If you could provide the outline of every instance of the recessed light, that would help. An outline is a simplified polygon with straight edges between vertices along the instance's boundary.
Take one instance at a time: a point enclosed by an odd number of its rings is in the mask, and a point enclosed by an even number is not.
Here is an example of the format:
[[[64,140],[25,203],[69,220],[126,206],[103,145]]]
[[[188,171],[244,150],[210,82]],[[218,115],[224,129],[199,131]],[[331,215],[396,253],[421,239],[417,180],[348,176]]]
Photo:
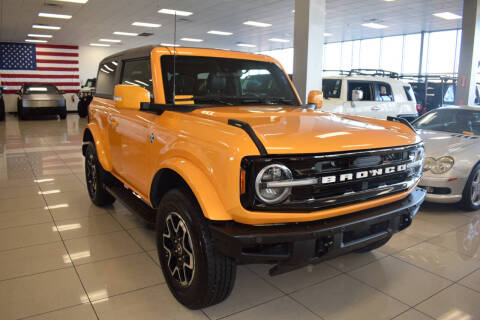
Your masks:
[[[292,13],[295,13],[295,10],[292,10]]]
[[[26,36],[31,37],[46,38],[52,38],[52,35],[40,34],[29,34]]]
[[[386,2],[394,2],[396,0],[383,0]]]
[[[182,16],[189,16],[193,14],[193,12],[183,11],[179,10],[167,9],[162,9],[158,11],[160,13],[173,15]]]
[[[276,42],[287,43],[291,41],[287,39],[274,38],[270,38],[269,41]]]
[[[110,44],[96,43],[90,43],[90,46],[106,47],[110,47],[111,46]]]
[[[273,24],[259,22],[253,21],[247,21],[242,24],[252,26],[259,27],[271,27],[272,25]]]
[[[221,35],[228,36],[234,34],[231,32],[219,31],[215,30],[211,30],[206,33],[210,34]]]
[[[180,40],[184,41],[195,42],[201,42],[205,41],[203,39],[189,38],[181,38]]]
[[[41,12],[37,14],[39,15],[37,16],[49,18],[68,19],[70,19],[73,17],[70,15],[61,14],[45,13]]]
[[[68,2],[73,3],[84,4],[88,2],[88,0],[55,0],[53,1]]]
[[[332,33],[326,33],[328,32],[324,33],[324,37],[328,37],[332,36]]]
[[[142,22],[136,22],[132,23],[133,26],[146,27],[157,28],[161,27],[161,24],[150,23]]]
[[[117,32],[113,32],[113,34],[117,35],[130,36],[138,36],[138,34],[137,33],[121,32],[115,31]]]
[[[252,48],[256,47],[256,45],[244,43],[237,43],[237,46],[242,47],[247,47]]]
[[[33,39],[25,39],[25,42],[40,43],[45,43],[49,42],[47,40]]]
[[[178,47],[181,45],[177,44],[163,43],[161,43],[162,46],[171,47]]]
[[[433,16],[437,16],[436,17],[448,20],[453,20],[462,19],[462,16],[460,16],[456,14],[449,12],[443,12],[439,13],[434,13]]]
[[[383,29],[388,28],[388,26],[372,22],[368,23],[363,23],[362,26],[375,29]]]
[[[121,41],[122,40],[114,39],[109,39],[101,38],[103,39],[99,39],[99,41],[104,42],[116,43],[120,43]]]
[[[55,30],[59,30],[62,28],[58,26],[41,25],[32,25],[32,28],[38,29]]]

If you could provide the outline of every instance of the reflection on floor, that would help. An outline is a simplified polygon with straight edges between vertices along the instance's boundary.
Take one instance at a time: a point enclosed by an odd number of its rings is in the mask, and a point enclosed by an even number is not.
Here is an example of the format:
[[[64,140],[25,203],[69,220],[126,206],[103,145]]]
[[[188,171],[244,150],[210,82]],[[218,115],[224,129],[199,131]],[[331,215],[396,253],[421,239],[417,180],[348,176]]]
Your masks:
[[[85,187],[82,156],[80,151],[82,131],[86,121],[70,113],[66,120],[43,120],[18,122],[16,116],[8,115],[6,122],[0,122],[0,319],[147,319],[393,319],[480,319],[480,212],[466,213],[453,206],[439,205],[424,205],[411,227],[393,238],[385,247],[367,254],[353,254],[272,278],[267,275],[268,265],[252,265],[239,267],[236,286],[230,298],[221,304],[199,311],[188,311],[173,299],[165,284],[156,255],[153,231],[148,230],[137,218],[117,203],[112,207],[101,209],[91,205]]]

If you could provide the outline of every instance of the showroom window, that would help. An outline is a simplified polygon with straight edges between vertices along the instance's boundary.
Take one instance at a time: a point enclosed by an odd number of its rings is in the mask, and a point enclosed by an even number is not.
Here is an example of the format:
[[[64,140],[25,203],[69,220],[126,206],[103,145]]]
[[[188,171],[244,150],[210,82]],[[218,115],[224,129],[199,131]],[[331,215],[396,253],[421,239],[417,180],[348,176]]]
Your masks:
[[[362,101],[373,101],[373,83],[365,81],[348,81],[348,101],[352,101],[352,91],[355,90],[361,90],[363,93],[363,97]]]
[[[100,97],[112,99],[114,90],[115,82],[115,78],[118,62],[112,61],[108,62],[104,62],[100,65],[97,78],[96,91],[96,95]]]
[[[142,87],[150,91],[150,94],[153,95],[153,88],[151,72],[150,59],[148,58],[141,58],[143,59],[128,60],[123,63],[124,64],[121,82],[122,84],[137,85]]]

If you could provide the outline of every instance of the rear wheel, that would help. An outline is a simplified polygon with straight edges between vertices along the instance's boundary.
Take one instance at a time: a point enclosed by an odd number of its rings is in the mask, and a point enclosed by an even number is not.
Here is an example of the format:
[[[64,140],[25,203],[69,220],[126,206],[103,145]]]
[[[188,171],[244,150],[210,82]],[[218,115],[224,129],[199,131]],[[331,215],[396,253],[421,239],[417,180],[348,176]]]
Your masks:
[[[86,100],[82,98],[79,100],[78,107],[78,111],[79,117],[83,118],[87,116],[88,112],[88,104]]]
[[[3,98],[2,99],[0,95],[0,121],[4,121],[5,119],[5,106]]]
[[[459,204],[461,208],[468,211],[472,211],[480,209],[480,164],[477,164],[473,169],[467,181],[463,191],[462,198]]]
[[[381,247],[387,243],[391,238],[393,236],[388,236],[388,237],[361,248],[360,248],[354,251],[357,253],[364,253],[372,251]]]
[[[18,101],[17,105],[17,109],[18,119],[21,120],[25,120],[26,118],[26,112],[22,105],[22,102],[20,101]]]
[[[62,119],[66,119],[67,115],[67,111],[66,108],[63,108],[59,113],[60,118]]]
[[[112,204],[116,200],[105,188],[105,184],[108,178],[107,174],[99,162],[97,157],[95,145],[91,142],[89,142],[86,150],[85,161],[85,170],[88,193],[93,203],[98,206],[104,206]]]
[[[207,223],[199,207],[192,194],[185,190],[175,189],[170,191],[162,198],[157,215],[156,223],[157,243],[157,248],[163,273],[167,283],[172,293],[179,302],[191,309],[200,309],[220,302],[229,296],[234,285],[236,273],[236,265],[234,260],[217,251],[210,235]]]

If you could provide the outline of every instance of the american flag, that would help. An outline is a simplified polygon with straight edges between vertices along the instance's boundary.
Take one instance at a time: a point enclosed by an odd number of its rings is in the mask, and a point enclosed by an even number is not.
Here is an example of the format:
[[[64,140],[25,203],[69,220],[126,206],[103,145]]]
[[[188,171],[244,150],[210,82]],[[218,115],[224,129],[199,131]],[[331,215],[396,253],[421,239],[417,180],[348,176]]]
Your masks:
[[[80,87],[79,78],[78,60],[79,54],[78,46],[62,45],[38,44],[10,43],[0,42],[0,83],[4,88],[6,93],[16,93],[24,83],[50,83],[56,85],[58,89],[70,93],[74,93],[78,92]]]

